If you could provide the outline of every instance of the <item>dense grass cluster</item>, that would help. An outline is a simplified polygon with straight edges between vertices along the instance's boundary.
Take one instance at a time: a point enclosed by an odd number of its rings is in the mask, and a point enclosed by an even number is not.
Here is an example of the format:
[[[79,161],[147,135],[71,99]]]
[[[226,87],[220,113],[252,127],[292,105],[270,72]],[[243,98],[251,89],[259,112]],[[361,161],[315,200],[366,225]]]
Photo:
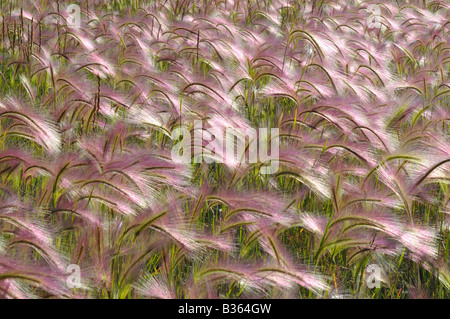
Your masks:
[[[450,199],[450,41],[449,4],[445,1],[393,1],[165,0],[74,1],[81,9],[81,27],[74,27],[68,1],[1,1],[0,78],[0,298],[386,298],[449,297]],[[171,159],[172,133],[179,126],[190,127],[200,119],[204,128],[280,128],[279,171],[273,175],[261,174],[262,163],[176,163]],[[380,266],[380,287],[371,289],[367,284],[367,264]],[[81,286],[72,288],[67,284],[69,264],[81,268]],[[380,11],[379,17],[370,11],[374,4]]]

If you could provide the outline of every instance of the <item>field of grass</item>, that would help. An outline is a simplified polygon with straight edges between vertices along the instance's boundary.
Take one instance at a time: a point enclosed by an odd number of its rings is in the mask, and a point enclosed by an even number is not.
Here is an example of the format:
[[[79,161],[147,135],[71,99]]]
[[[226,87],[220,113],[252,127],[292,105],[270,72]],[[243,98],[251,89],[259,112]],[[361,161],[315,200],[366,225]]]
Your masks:
[[[390,299],[417,298],[450,298],[450,252],[450,17],[448,1],[268,0],[100,0],[92,1],[0,0],[0,298],[367,298]],[[278,128],[279,151],[276,174],[262,173],[268,162],[194,160],[184,164],[173,160],[172,150],[180,138],[173,131],[183,127],[195,135],[199,120],[206,135],[207,130]],[[208,154],[210,145],[191,143]],[[211,157],[217,159],[225,152],[217,147]]]

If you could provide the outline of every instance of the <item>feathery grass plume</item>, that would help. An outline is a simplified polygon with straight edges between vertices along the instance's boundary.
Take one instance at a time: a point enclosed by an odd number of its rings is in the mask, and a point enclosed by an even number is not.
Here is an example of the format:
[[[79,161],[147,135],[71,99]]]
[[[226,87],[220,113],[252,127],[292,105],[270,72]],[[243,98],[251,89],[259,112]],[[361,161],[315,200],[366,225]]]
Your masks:
[[[448,298],[450,285],[449,258],[450,233],[449,46],[449,5],[444,1],[377,1],[233,1],[84,1],[71,13],[67,2],[34,1],[10,2],[0,10],[0,298],[412,298],[417,297]],[[250,143],[243,134],[266,128],[279,128],[279,170],[273,175],[261,174],[262,164],[228,156],[228,151],[212,133],[233,128],[237,137],[225,136],[226,145],[236,140],[237,155],[250,154]],[[187,128],[192,136],[201,135],[203,140],[191,139],[190,146],[203,152],[201,159],[193,155],[185,164],[172,159],[172,132],[181,127]],[[78,265],[81,271],[80,288],[67,287],[67,265]],[[380,266],[379,289],[371,289],[367,282],[374,266]]]

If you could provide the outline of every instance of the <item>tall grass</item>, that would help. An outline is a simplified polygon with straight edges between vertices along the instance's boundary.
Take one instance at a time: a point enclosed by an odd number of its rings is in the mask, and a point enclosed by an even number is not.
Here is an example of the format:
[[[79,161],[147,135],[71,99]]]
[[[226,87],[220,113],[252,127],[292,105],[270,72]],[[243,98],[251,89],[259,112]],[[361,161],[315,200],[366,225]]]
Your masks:
[[[69,1],[1,1],[0,47],[0,297],[9,298],[448,298],[450,285],[449,257],[450,171],[450,107],[449,103],[450,39],[449,7],[447,1],[257,1],[253,0],[81,1],[81,28],[70,24]],[[198,119],[208,128],[280,128],[280,170],[274,175],[261,175],[261,164],[198,163],[180,164],[171,160],[172,132],[181,125],[191,128]],[[72,289],[67,283],[69,264],[81,268],[81,286]],[[368,286],[368,264],[381,268],[378,289]],[[368,6],[376,4],[381,11],[376,28]]]

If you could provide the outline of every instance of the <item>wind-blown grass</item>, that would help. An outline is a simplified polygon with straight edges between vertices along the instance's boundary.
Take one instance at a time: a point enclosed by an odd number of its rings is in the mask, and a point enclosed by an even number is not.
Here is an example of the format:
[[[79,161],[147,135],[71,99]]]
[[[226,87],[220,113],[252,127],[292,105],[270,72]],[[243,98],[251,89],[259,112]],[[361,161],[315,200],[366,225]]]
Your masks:
[[[449,103],[450,41],[449,5],[444,1],[211,1],[80,1],[81,28],[74,27],[66,10],[69,1],[6,1],[1,1],[0,72],[0,297],[8,298],[448,298],[450,285],[449,253],[450,245],[450,107]],[[261,174],[261,163],[177,163],[171,160],[172,132],[183,124],[193,132],[195,120],[210,128],[280,128],[279,171],[273,175]],[[372,263],[381,267],[380,288],[368,288],[366,267]],[[70,263],[81,267],[81,286],[72,289],[66,284]],[[379,27],[372,27],[368,6],[376,3],[381,11]]]

